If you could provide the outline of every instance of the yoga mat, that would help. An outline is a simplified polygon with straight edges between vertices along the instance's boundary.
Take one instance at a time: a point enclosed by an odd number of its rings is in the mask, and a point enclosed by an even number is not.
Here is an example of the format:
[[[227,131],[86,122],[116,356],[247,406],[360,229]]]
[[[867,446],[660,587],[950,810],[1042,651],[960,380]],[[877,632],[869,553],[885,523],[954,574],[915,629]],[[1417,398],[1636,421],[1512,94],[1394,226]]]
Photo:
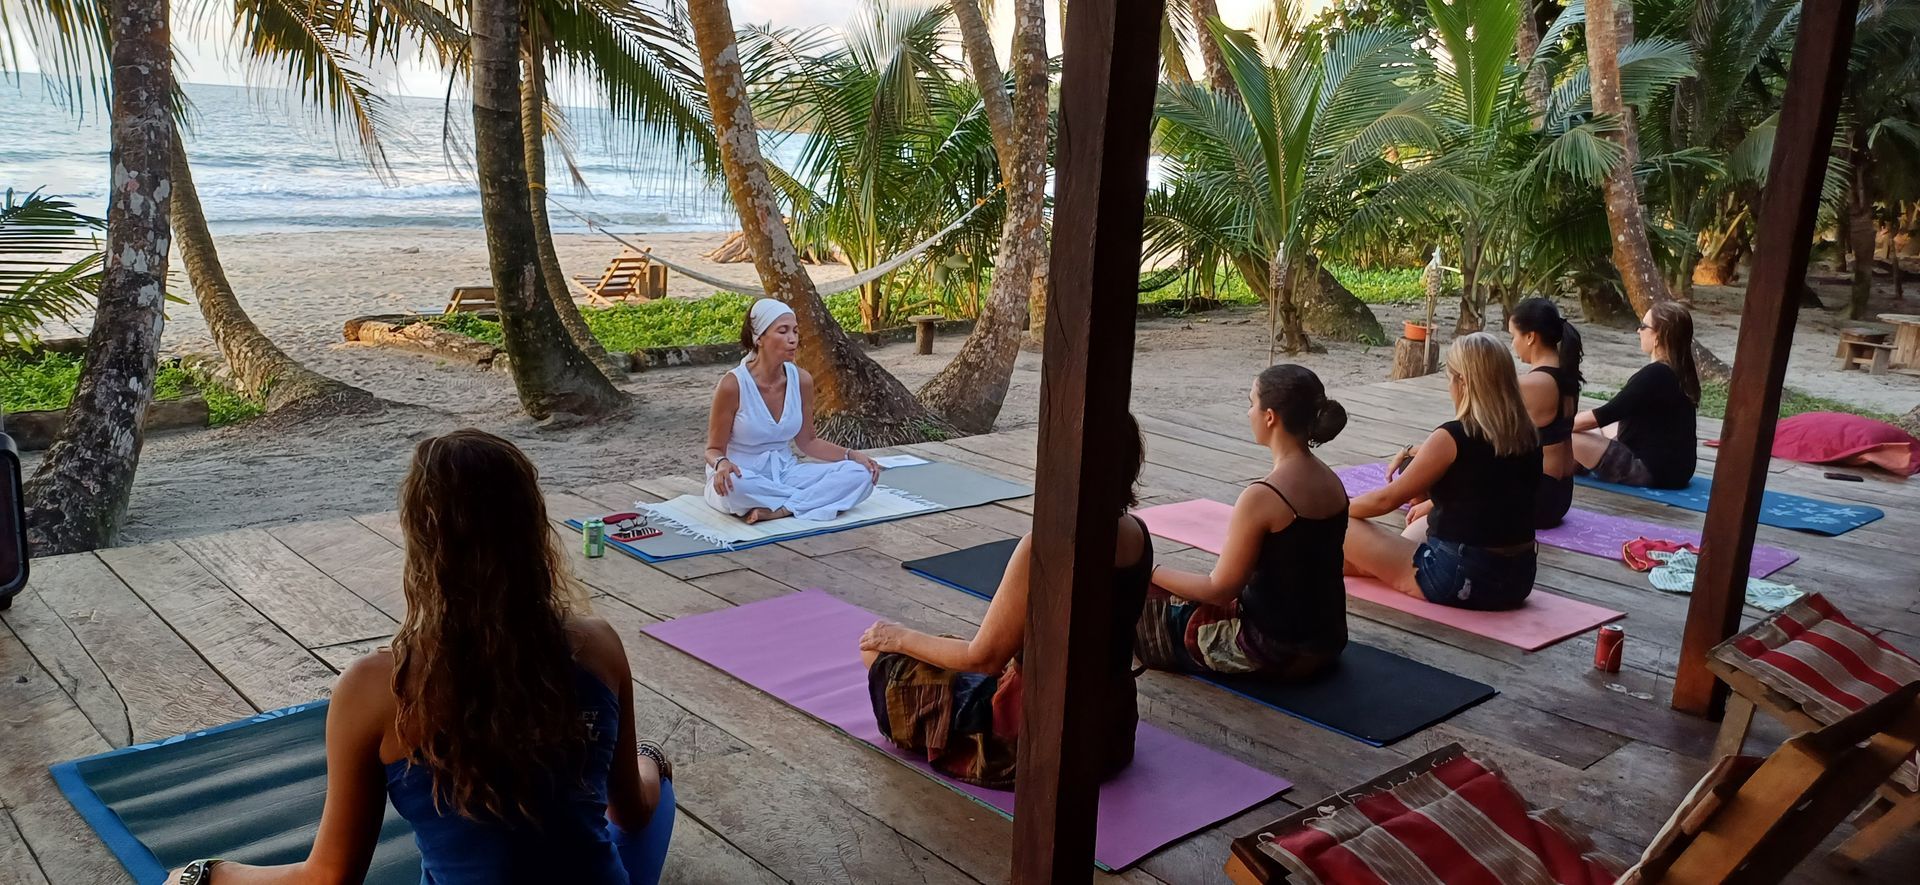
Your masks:
[[[1699,532],[1574,508],[1570,508],[1560,526],[1535,532],[1538,543],[1619,562],[1625,544],[1639,537],[1698,545],[1702,536]],[[1386,465],[1378,463],[1336,469],[1350,496],[1356,496],[1386,485]],[[1755,544],[1752,553],[1750,571],[1751,577],[1766,577],[1798,560],[1798,555],[1775,547]]]
[[[1535,587],[1521,608],[1498,612],[1484,612],[1439,605],[1400,593],[1371,578],[1349,577],[1346,581],[1348,595],[1532,652],[1625,616],[1625,613],[1562,597]],[[1220,553],[1231,506],[1215,501],[1203,499],[1140,509],[1137,513],[1154,535],[1216,554]]]
[[[691,530],[683,531],[663,524],[664,534],[632,543],[608,540],[608,546],[650,563],[741,549],[864,526],[912,516],[977,506],[1032,494],[1031,488],[945,462],[927,462],[919,464],[887,469],[881,475],[880,489],[891,492],[862,503],[830,523],[808,522],[790,518],[769,525],[786,529],[726,542]],[[578,532],[582,520],[600,514],[583,514],[565,522]],[[718,520],[733,521],[734,517],[712,512]],[[702,510],[711,510],[697,498],[682,496],[693,500]],[[902,501],[916,502],[912,507],[896,506]],[[658,505],[639,504],[640,509]]]
[[[57,785],[138,884],[158,883],[169,870],[203,857],[220,857],[254,864],[294,863],[307,857],[320,819],[326,784],[324,729],[327,703],[318,702],[265,713],[245,720],[152,743],[142,743],[50,767]],[[388,805],[366,882],[375,885],[417,885],[421,876],[419,855],[409,825]]]
[[[643,631],[928,774],[947,786],[1009,817],[1014,809],[1014,793],[968,786],[935,773],[922,758],[900,750],[879,734],[858,650],[858,638],[878,617],[821,591],[809,590],[715,612],[684,617],[648,627]],[[1165,845],[1238,814],[1290,787],[1290,782],[1143,723],[1137,729],[1135,763],[1101,787],[1095,858],[1109,869],[1123,869]]]
[[[1858,504],[1842,504],[1773,491],[1765,491],[1758,520],[1761,524],[1826,536],[1837,536],[1882,518],[1885,513],[1877,508]],[[1674,490],[1645,488],[1605,482],[1583,474],[1574,479],[1579,484],[1703,513],[1707,510],[1711,487],[1711,479],[1695,475],[1686,488]]]
[[[1491,687],[1352,640],[1342,653],[1338,667],[1321,679],[1301,684],[1278,684],[1251,677],[1198,673],[1188,674],[1308,722],[1375,746],[1385,746],[1437,723],[1498,693]],[[990,600],[1017,541],[1005,540],[904,563],[902,567],[935,581]]]

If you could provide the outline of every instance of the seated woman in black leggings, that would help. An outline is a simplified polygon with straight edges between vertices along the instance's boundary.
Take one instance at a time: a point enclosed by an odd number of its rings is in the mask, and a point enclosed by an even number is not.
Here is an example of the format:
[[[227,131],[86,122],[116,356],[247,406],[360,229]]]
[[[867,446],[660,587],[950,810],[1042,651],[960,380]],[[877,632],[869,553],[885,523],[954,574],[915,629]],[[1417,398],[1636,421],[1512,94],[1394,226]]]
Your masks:
[[[1458,418],[1439,427],[1418,448],[1416,456],[1403,451],[1388,469],[1394,477],[1385,486],[1353,499],[1344,551],[1348,574],[1376,577],[1397,591],[1438,604],[1478,610],[1503,610],[1520,606],[1531,591],[1536,569],[1532,507],[1515,503],[1533,501],[1543,466],[1537,434],[1520,396],[1511,354],[1497,339],[1483,331],[1455,339],[1445,357],[1449,388]],[[1368,521],[1423,498],[1432,503],[1427,516],[1415,516],[1402,534]]]
[[[1582,380],[1580,366],[1583,350],[1580,334],[1551,301],[1543,298],[1531,298],[1521,301],[1509,315],[1508,324],[1515,356],[1534,368],[1518,377],[1520,394],[1539,433],[1544,473],[1535,498],[1535,529],[1548,529],[1560,525],[1571,506],[1576,466],[1570,441]]]
[[[1345,409],[1327,398],[1322,383],[1309,369],[1295,365],[1276,365],[1261,373],[1249,395],[1252,436],[1273,451],[1273,471],[1240,494],[1229,519],[1226,542],[1214,570],[1205,575],[1162,566],[1158,567],[1135,633],[1135,654],[1149,668],[1187,672],[1250,673],[1278,681],[1305,680],[1324,672],[1339,656],[1347,641],[1344,580],[1341,551],[1347,527],[1347,499],[1340,478],[1311,452],[1310,447],[1332,439],[1346,423]]]
[[[1638,330],[1640,346],[1653,360],[1633,375],[1619,393],[1601,407],[1574,416],[1573,454],[1580,465],[1602,481],[1631,486],[1670,489],[1684,488],[1691,482],[1696,464],[1696,412],[1701,390],[1692,354],[1693,326],[1689,311],[1677,304],[1666,302],[1654,305],[1644,316]]]

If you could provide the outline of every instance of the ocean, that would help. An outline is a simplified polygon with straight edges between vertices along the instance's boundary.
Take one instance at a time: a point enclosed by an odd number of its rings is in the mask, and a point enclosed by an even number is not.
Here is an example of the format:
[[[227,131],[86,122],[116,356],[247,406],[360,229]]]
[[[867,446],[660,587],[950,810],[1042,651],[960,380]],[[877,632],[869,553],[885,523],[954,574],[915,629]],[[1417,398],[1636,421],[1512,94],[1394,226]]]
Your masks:
[[[385,149],[388,171],[378,175],[348,132],[336,129],[286,89],[187,84],[184,90],[192,106],[186,143],[208,223],[218,232],[412,227],[481,229],[479,194],[472,168],[469,107],[462,101],[409,97],[388,98]],[[670,146],[621,131],[603,109],[579,108],[567,111],[576,166],[587,186],[583,192],[574,184],[559,151],[549,145],[547,179],[556,199],[617,229],[660,232],[735,229],[738,224],[722,180],[707,178],[693,159],[680,157]],[[0,75],[0,106],[7,113],[6,133],[0,136],[0,188],[62,195],[86,212],[104,215],[108,173],[108,130],[103,105],[84,106],[79,113],[48,93],[48,82],[36,74]],[[764,149],[773,163],[791,162],[801,151],[803,136],[768,135]],[[556,231],[585,231],[585,224],[561,211],[550,213]]]

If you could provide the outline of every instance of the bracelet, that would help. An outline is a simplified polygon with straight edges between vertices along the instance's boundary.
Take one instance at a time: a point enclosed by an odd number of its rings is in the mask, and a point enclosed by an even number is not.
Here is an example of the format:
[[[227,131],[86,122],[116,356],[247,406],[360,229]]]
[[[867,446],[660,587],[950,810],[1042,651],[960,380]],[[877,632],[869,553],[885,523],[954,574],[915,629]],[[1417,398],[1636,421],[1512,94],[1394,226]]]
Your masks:
[[[849,461],[854,450],[850,448],[843,449],[843,461]]]
[[[721,463],[730,461],[729,457],[723,456],[715,460],[710,466],[711,469],[718,470]]]

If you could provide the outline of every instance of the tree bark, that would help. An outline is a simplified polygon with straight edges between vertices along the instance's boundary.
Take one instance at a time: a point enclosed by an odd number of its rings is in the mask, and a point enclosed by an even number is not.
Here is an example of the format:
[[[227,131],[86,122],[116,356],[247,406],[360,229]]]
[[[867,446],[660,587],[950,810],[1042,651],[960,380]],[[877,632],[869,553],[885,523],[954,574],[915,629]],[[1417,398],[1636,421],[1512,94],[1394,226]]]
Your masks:
[[[1869,309],[1875,261],[1875,228],[1872,216],[1873,202],[1871,174],[1871,156],[1866,145],[1864,132],[1856,128],[1851,138],[1852,150],[1847,225],[1852,262],[1852,277],[1849,302],[1849,318],[1857,320],[1866,318]]]
[[[1298,275],[1294,263],[1290,261],[1287,249],[1283,245],[1270,259],[1267,267],[1270,293],[1270,309],[1277,315],[1282,347],[1286,353],[1295,354],[1310,352],[1312,345],[1301,323],[1301,313],[1296,302],[1294,283]]]
[[[1015,134],[1014,109],[1006,85],[1005,73],[1000,66],[980,4],[991,0],[952,0],[951,7],[960,35],[966,61],[979,91],[995,147],[1003,181],[1011,182],[1015,176],[1015,157],[1018,140]],[[1018,65],[1023,35],[1016,20],[1013,38],[1013,61]]]
[[[343,414],[382,407],[380,401],[369,392],[308,369],[273,343],[249,317],[226,277],[198,197],[184,145],[177,140],[170,161],[174,200],[170,211],[183,262],[200,312],[229,367],[233,384],[243,393],[262,398],[269,413],[296,408],[318,414]]]
[[[170,242],[172,124],[169,109],[172,81],[168,4],[160,0],[114,0],[108,4],[111,73],[110,138],[111,187],[103,275],[82,371],[62,431],[26,485],[28,538],[36,556],[50,556],[111,545],[124,520],[144,440],[145,417],[152,400],[158,345],[164,325],[164,292]]]
[[[1047,110],[1048,83],[1044,25],[1045,0],[1016,0],[1012,62],[1015,78],[1013,98],[1008,100],[989,45],[984,49],[989,65],[972,64],[976,79],[987,104],[1006,103],[1013,113],[1006,142],[996,139],[1008,201],[988,304],[952,361],[919,391],[920,400],[933,412],[967,433],[989,433],[1003,405],[1020,346],[1021,324],[1032,304],[1045,299],[1049,254],[1044,218],[1048,127]],[[979,17],[976,10],[962,14],[963,32],[970,29],[963,19]],[[975,41],[967,39],[969,62],[975,54]],[[957,0],[955,8],[970,6],[969,0]]]
[[[700,57],[728,187],[766,295],[787,302],[795,312],[802,342],[796,361],[814,376],[816,430],[823,436],[854,446],[892,445],[941,437],[951,429],[922,406],[900,382],[857,348],[830,313],[800,262],[760,155],[756,124],[750,108],[731,15],[725,0],[689,0],[689,20]]]
[[[534,230],[534,242],[547,293],[562,324],[573,342],[610,381],[616,384],[627,379],[627,361],[610,354],[589,328],[574,298],[558,257],[547,210],[545,135],[546,75],[541,17],[529,9],[529,26],[523,49],[526,66],[521,105],[522,134],[529,187],[528,204]]]
[[[1238,92],[1226,64],[1223,53],[1210,28],[1209,22],[1220,18],[1216,0],[1191,0],[1191,12],[1195,20],[1196,38],[1202,55],[1207,83],[1210,89],[1225,96],[1237,96]]]
[[[1532,64],[1538,52],[1541,38],[1541,25],[1537,16],[1536,0],[1521,0],[1519,14],[1519,26],[1516,33],[1517,60],[1525,73],[1524,94],[1527,105],[1532,115],[1533,126],[1538,129],[1545,121],[1551,89],[1551,83],[1546,70]]]
[[[471,6],[471,56],[474,132],[483,219],[486,227],[491,271],[499,306],[504,341],[522,407],[534,418],[545,419],[556,413],[598,417],[621,408],[628,399],[575,344],[557,315],[537,251],[521,119],[521,3],[514,0],[477,0]]]
[[[1630,4],[1613,0],[1588,0],[1586,26],[1593,110],[1619,120],[1619,128],[1604,137],[1622,147],[1625,154],[1602,182],[1611,239],[1611,256],[1621,275],[1627,297],[1637,312],[1644,314],[1654,303],[1673,300],[1648,245],[1643,207],[1634,173],[1639,157],[1633,117],[1621,94],[1618,56],[1621,45],[1630,39]]]

